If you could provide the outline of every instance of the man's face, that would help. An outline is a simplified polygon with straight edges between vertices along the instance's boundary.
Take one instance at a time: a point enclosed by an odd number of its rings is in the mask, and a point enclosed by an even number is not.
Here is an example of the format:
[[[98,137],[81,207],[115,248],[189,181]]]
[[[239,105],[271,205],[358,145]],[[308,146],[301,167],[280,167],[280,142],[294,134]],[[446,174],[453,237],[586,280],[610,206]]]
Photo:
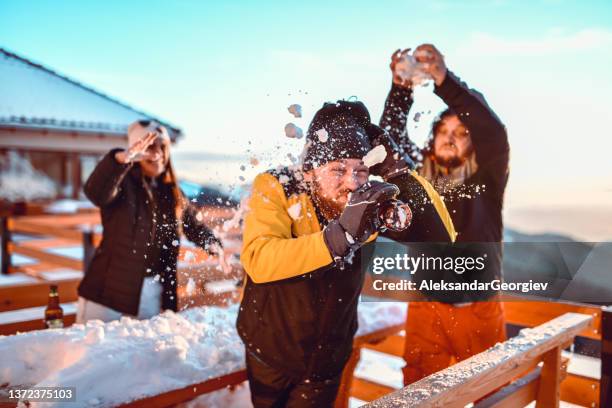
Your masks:
[[[434,154],[436,162],[441,165],[447,167],[456,167],[462,164],[469,156],[473,150],[471,138],[467,129],[464,124],[460,121],[456,115],[452,115],[442,119],[440,124],[434,137]]]
[[[153,143],[147,148],[146,155],[140,162],[141,169],[146,176],[154,178],[162,174],[166,169],[169,158],[169,145],[160,138],[157,138],[154,143]]]
[[[342,212],[348,201],[348,194],[356,190],[368,181],[369,173],[369,168],[365,165],[361,159],[342,159],[342,160],[331,162],[312,170],[306,174],[306,179],[312,181],[314,193],[315,197],[323,208],[322,211],[333,219],[337,218]]]

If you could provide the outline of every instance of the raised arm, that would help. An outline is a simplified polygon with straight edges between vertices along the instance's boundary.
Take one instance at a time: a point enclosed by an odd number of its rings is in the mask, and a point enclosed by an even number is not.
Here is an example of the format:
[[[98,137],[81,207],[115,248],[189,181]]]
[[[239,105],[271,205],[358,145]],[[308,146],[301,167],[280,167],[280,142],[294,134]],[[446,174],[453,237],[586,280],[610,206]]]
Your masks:
[[[476,156],[476,160],[480,168],[494,166],[497,173],[507,167],[509,155],[509,145],[505,127],[497,116],[490,108],[481,94],[470,88],[455,75],[447,69],[442,55],[432,44],[425,44],[417,47],[414,54],[416,58],[422,65],[424,71],[433,77],[435,84],[435,92],[457,115],[469,131]]]
[[[447,105],[456,112],[459,118],[469,131],[474,148],[478,165],[484,167],[495,164],[507,166],[509,151],[509,147],[506,129],[497,116],[489,107],[481,94],[471,89],[456,76],[452,72],[448,71],[444,80],[440,85],[435,87],[435,93],[442,98]]]
[[[110,204],[120,195],[122,181],[133,165],[130,163],[120,163],[114,156],[123,150],[119,149],[113,149],[103,157],[103,158],[96,166],[86,182],[84,186],[84,192],[87,198],[98,207],[102,207]]]
[[[94,204],[100,207],[106,206],[112,203],[119,195],[122,182],[134,163],[148,157],[147,148],[154,142],[157,137],[155,133],[149,132],[130,146],[127,150],[119,149],[112,149],[98,164],[88,179],[84,187],[84,193]]]
[[[418,153],[418,148],[410,139],[406,129],[408,114],[413,102],[412,90],[411,84],[407,83],[393,73],[393,80],[391,89],[386,99],[383,112],[380,121],[380,127],[387,131],[395,142],[403,151],[413,157]],[[390,66],[392,73],[395,71],[395,66],[403,54],[398,49],[392,56]]]

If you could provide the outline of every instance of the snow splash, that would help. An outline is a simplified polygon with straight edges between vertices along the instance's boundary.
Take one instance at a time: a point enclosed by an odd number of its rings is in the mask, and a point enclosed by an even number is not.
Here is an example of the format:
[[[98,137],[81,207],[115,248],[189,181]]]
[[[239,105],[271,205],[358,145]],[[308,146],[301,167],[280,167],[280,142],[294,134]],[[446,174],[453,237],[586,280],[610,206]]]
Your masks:
[[[363,157],[363,161],[366,166],[371,167],[384,161],[387,155],[384,145],[378,145],[372,149]]]

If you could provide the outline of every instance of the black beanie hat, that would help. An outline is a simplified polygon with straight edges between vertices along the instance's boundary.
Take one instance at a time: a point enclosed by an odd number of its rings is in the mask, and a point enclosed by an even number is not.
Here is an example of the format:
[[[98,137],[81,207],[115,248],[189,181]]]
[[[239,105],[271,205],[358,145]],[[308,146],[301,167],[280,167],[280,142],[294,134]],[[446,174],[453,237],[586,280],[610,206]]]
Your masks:
[[[306,150],[303,161],[303,170],[307,171],[333,161],[349,158],[362,159],[372,148],[366,130],[370,123],[370,115],[364,104],[358,101],[354,102],[341,100],[334,103],[325,103],[321,109],[315,114],[310,124],[306,137]]]

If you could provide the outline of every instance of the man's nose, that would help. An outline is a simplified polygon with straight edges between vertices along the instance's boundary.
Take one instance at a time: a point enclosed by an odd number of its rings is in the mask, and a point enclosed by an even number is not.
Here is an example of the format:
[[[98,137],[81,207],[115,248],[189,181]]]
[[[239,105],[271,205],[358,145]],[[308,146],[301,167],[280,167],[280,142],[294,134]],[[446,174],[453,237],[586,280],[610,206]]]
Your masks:
[[[351,172],[346,175],[343,181],[343,187],[351,191],[351,192],[356,190],[360,187],[358,179],[357,174],[353,172]]]

